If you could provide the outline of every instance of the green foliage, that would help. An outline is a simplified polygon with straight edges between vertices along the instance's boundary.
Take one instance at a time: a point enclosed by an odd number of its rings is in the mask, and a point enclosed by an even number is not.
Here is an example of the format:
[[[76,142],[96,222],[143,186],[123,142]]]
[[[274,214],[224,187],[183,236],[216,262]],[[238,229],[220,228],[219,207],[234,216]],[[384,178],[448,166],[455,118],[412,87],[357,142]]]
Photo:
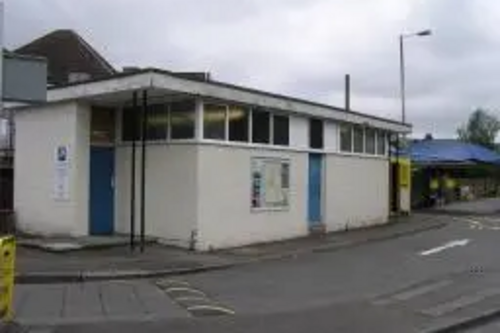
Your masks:
[[[463,141],[481,145],[490,149],[496,149],[495,139],[500,129],[500,122],[498,118],[487,111],[483,109],[476,109],[470,116],[466,124],[457,130],[458,136],[461,141]]]

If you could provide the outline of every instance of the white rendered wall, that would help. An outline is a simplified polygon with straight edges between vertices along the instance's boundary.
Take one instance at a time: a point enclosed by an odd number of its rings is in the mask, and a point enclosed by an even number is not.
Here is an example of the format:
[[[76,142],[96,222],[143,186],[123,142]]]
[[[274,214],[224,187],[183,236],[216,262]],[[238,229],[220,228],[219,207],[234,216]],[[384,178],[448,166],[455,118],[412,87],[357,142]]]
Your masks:
[[[192,232],[196,230],[197,210],[197,146],[188,144],[153,144],[147,146],[146,163],[146,235],[157,237],[163,242],[188,248]],[[130,234],[131,150],[130,146],[116,147],[116,180],[115,203],[115,231]],[[136,234],[139,235],[140,212],[140,168],[141,150],[138,146],[136,158],[136,208],[135,212]]]
[[[199,204],[198,219],[199,239],[198,248],[204,250],[239,246],[254,243],[274,241],[301,236],[308,234],[307,213],[307,154],[285,151],[274,151],[261,149],[228,147],[206,145],[199,147],[198,170],[199,189],[198,196]],[[282,210],[274,210],[254,211],[251,207],[251,162],[253,157],[273,157],[290,159],[290,203],[289,208]]]
[[[388,159],[337,155],[327,155],[325,166],[326,187],[324,191],[324,221],[328,231],[332,231],[350,229],[386,223],[389,215],[389,163]]]
[[[14,199],[18,225],[21,229],[28,232],[52,235],[56,234],[77,236],[88,234],[88,176],[89,126],[90,126],[88,109],[73,102],[49,105],[30,110],[22,110],[15,115],[15,188]],[[67,200],[56,199],[54,195],[54,189],[56,177],[55,149],[60,145],[67,145],[69,149],[69,191]]]

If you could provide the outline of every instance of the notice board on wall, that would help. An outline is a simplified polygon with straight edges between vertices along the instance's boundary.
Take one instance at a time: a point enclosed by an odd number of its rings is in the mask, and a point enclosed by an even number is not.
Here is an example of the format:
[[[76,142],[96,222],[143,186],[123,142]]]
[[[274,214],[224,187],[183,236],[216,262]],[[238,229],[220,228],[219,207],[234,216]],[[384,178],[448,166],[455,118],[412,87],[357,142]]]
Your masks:
[[[273,208],[287,208],[289,205],[290,179],[290,161],[286,159],[262,157],[252,158],[251,165],[251,204],[252,208],[260,209]]]

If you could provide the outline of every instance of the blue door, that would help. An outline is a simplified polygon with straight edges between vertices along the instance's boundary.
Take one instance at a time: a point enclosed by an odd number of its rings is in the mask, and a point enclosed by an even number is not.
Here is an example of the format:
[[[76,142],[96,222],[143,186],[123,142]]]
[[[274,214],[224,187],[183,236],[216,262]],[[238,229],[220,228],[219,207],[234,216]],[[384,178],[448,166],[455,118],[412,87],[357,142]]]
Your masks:
[[[309,175],[308,198],[308,214],[309,226],[312,227],[321,223],[321,213],[322,191],[322,155],[318,154],[309,154]]]
[[[90,162],[90,210],[89,214],[90,222],[90,235],[109,235],[113,233],[114,219],[114,148],[108,147],[91,147]]]

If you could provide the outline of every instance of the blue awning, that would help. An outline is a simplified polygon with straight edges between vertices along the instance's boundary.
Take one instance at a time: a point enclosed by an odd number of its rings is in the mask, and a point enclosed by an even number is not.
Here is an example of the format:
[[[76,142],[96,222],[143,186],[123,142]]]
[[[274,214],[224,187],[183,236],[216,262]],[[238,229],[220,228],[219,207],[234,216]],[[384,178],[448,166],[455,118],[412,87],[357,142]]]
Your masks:
[[[460,163],[461,164],[471,162],[479,163],[500,164],[500,154],[494,151],[481,146],[456,140],[443,140],[436,139],[432,140],[424,140],[411,143],[408,148],[401,152],[402,154],[410,156],[413,163],[422,164],[456,163]]]

